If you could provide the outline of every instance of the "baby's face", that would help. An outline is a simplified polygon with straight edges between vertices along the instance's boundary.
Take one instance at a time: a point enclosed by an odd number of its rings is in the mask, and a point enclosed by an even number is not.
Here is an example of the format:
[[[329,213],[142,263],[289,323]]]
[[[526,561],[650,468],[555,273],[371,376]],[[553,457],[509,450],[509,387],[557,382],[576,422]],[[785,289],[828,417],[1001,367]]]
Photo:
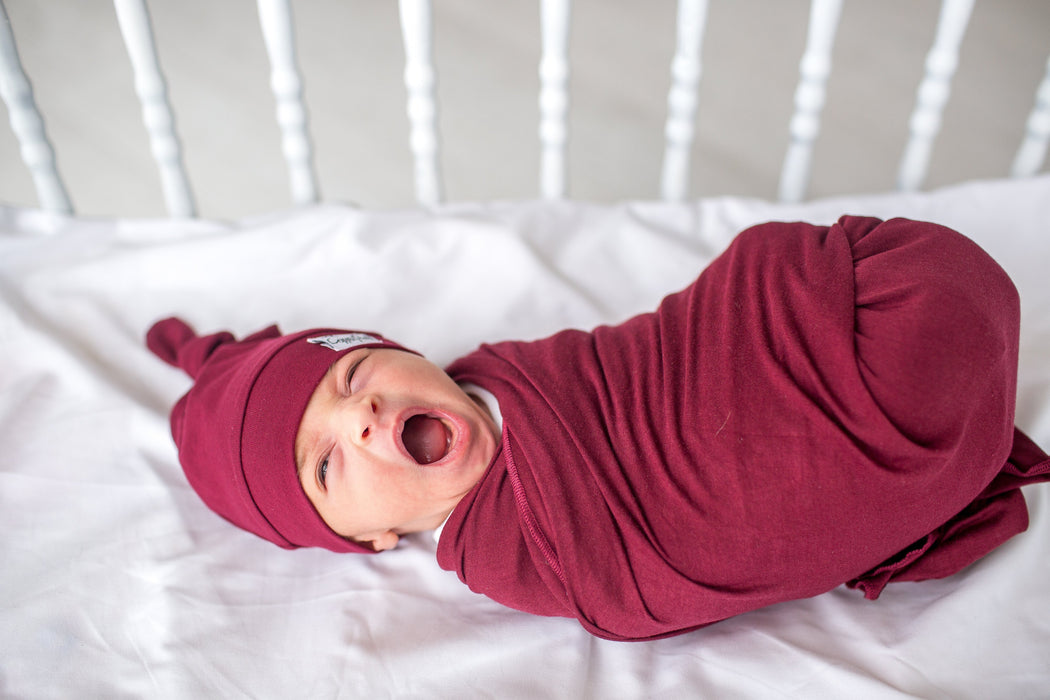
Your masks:
[[[335,532],[384,550],[395,545],[400,534],[436,528],[485,472],[496,451],[500,435],[492,418],[484,407],[465,393],[441,368],[421,357],[401,350],[364,348],[348,353],[333,364],[312,395],[301,420],[295,446],[300,483],[318,513]]]

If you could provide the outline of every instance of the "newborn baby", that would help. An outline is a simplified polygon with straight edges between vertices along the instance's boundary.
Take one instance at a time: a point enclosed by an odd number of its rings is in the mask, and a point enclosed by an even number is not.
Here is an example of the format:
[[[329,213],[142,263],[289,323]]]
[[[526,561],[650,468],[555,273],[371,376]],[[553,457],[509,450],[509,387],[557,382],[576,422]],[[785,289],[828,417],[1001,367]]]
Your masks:
[[[1050,458],[1013,426],[1019,317],[1017,292],[997,263],[961,234],[931,223],[843,216],[833,227],[771,222],[745,231],[687,289],[666,298],[656,311],[588,332],[570,329],[540,341],[487,344],[443,369],[378,334],[320,328],[282,336],[274,326],[238,342],[227,332],[201,338],[177,318],[159,322],[146,339],[155,353],[195,377],[196,384],[173,409],[172,429],[188,479],[207,504],[230,521],[283,547],[321,546],[341,553],[389,550],[404,533],[435,529],[439,537],[436,559],[476,591],[527,613],[575,617],[591,633],[610,639],[651,639],[688,631],[761,606],[822,593],[844,583],[874,599],[890,580],[912,581],[951,575],[1028,526],[1021,484],[1050,478]]]

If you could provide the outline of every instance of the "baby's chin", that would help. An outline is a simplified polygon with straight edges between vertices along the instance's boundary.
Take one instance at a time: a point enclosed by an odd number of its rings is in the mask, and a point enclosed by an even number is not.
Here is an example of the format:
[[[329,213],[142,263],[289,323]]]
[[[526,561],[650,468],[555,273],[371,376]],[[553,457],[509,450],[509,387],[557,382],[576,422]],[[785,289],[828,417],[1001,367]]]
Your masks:
[[[469,493],[484,477],[493,462],[498,451],[499,437],[494,424],[486,422],[474,427],[471,435],[453,447],[456,452],[454,459],[449,459],[446,470],[442,475],[451,498],[457,502]]]

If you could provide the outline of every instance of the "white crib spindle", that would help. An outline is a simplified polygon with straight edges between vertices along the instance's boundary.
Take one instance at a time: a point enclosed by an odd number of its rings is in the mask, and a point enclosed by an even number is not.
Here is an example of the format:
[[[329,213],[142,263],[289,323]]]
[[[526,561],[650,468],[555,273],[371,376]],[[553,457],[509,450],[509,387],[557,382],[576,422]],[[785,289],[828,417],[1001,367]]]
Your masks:
[[[570,0],[541,0],[541,26],[542,46],[539,70],[540,82],[539,109],[540,113],[539,136],[541,148],[540,179],[541,196],[548,199],[559,199],[566,195],[566,168],[567,118],[569,102],[568,83],[569,76],[568,45],[570,18]]]
[[[779,188],[779,196],[782,201],[794,202],[802,199],[808,183],[813,144],[820,130],[820,116],[825,100],[825,86],[831,67],[831,54],[841,11],[841,0],[812,0],[806,46],[800,65],[800,80],[794,96],[795,110],[790,123],[790,142],[782,170]]]
[[[1036,92],[1035,103],[1026,123],[1026,135],[1015,157],[1010,174],[1015,177],[1033,176],[1040,168],[1045,159],[1050,139],[1050,59],[1048,59],[1045,74]]]
[[[292,199],[297,204],[307,204],[318,201],[318,188],[312,165],[312,149],[307,130],[307,113],[303,98],[303,81],[296,62],[294,33],[291,10],[288,0],[258,0],[257,5],[264,40],[271,65],[270,84],[277,105],[276,115],[281,134],[282,150],[288,166]]]
[[[661,195],[665,201],[678,201],[684,199],[688,191],[690,154],[695,131],[694,124],[698,101],[698,88],[702,72],[701,51],[708,5],[707,0],[679,0],[678,6],[676,47],[671,69],[672,83],[668,97],[668,114],[665,130],[666,141],[661,180]]]
[[[410,125],[410,148],[413,155],[416,198],[422,205],[433,206],[442,200],[442,189],[438,166],[438,142],[436,126],[437,111],[435,97],[435,71],[432,55],[432,10],[430,0],[399,0],[400,18],[406,59],[404,79],[408,96],[407,109]]]
[[[57,171],[54,151],[47,136],[44,123],[34,99],[31,85],[22,67],[6,10],[0,0],[0,96],[7,105],[12,129],[19,142],[21,155],[30,172],[41,207],[47,210],[62,213],[72,213],[72,207],[66,191]]]
[[[909,123],[910,136],[898,172],[898,189],[904,191],[918,190],[925,178],[934,140],[940,129],[942,114],[951,91],[951,81],[957,66],[959,48],[971,14],[974,0],[943,0],[934,43],[926,57],[925,74],[917,92],[917,101]]]
[[[195,215],[195,208],[187,176],[182,162],[180,145],[174,128],[174,117],[168,97],[165,81],[161,72],[148,11],[144,0],[114,0],[118,22],[127,50],[134,74],[134,84],[142,106],[144,124],[147,130],[153,155],[158,166],[163,193],[169,213],[175,217],[191,217]]]

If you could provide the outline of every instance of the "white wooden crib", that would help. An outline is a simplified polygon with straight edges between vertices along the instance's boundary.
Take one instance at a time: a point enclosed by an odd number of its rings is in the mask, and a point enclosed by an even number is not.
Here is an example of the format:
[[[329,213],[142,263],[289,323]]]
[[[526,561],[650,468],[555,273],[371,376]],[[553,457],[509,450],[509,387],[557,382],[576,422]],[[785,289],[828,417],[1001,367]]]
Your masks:
[[[1050,487],[1029,487],[1030,530],[950,580],[891,586],[874,604],[845,589],[748,614],[681,637],[636,645],[590,638],[574,621],[525,616],[474,595],[433,562],[434,542],[421,535],[376,558],[280,550],[230,526],[206,509],[184,481],[168,431],[167,412],[189,381],[145,351],[142,334],[157,318],[180,314],[200,329],[247,333],[276,321],[287,331],[326,324],[380,330],[444,362],[489,339],[540,337],[561,328],[622,320],[689,282],[744,227],[773,218],[830,222],[844,213],[933,219],[970,235],[1006,267],[1021,292],[1023,328],[1016,422],[1042,446],[1050,445],[1050,196],[1050,9],[1042,2],[857,0],[483,3],[473,0],[184,2],[4,0],[0,5],[0,88],[13,128],[0,139],[0,615],[0,697],[865,697],[1038,698],[1050,692]]]
[[[925,64],[910,66],[911,116],[899,112],[892,128],[899,139],[897,173],[883,173],[884,189],[917,190],[925,183],[935,145],[949,152],[970,140],[1009,139],[978,122],[955,143],[937,143],[975,4],[972,0],[957,0],[940,3],[898,4],[894,13],[878,9],[890,29],[895,21],[915,21],[927,34],[901,32],[899,40],[888,41],[886,52],[847,57],[846,62],[870,60],[872,89],[878,89],[880,71],[895,72],[891,53],[925,50]],[[641,12],[661,14],[657,27],[667,34],[647,41],[666,48],[670,69],[659,77],[667,93],[662,161],[649,186],[628,196],[680,201],[690,195],[690,165],[711,160],[712,144],[696,143],[697,125],[704,125],[708,105],[700,104],[706,38],[720,27],[708,28],[708,1],[682,1],[672,19],[670,3]],[[115,17],[133,69],[134,84],[168,212],[174,216],[193,216],[197,210],[148,8],[143,0],[115,1]],[[842,0],[828,0],[810,5],[804,37],[789,37],[802,46],[790,122],[775,135],[786,144],[776,193],[780,200],[797,201],[806,197],[843,7]],[[444,199],[441,135],[431,3],[422,1],[398,4],[404,52],[404,75],[415,201],[431,206]],[[270,64],[269,76],[293,203],[306,204],[321,199],[303,86],[313,87],[298,66],[295,28],[289,2],[258,2],[258,18]],[[567,145],[571,131],[570,29],[573,6],[566,0],[539,2],[536,44],[538,71],[539,194],[548,199],[568,195]],[[0,37],[3,98],[42,208],[69,213],[73,208],[27,76],[21,64],[5,13]],[[1019,66],[1004,61],[990,66],[967,64],[978,90],[990,83],[1009,83],[1026,94],[1026,114],[1008,114],[1014,140],[1008,172],[1013,176],[1029,176],[1042,168],[1050,132],[1050,62]],[[849,53],[866,35],[867,10],[846,5],[846,34],[838,53]],[[1009,3],[997,13],[1016,17],[1012,26],[993,14],[988,18],[993,30],[1015,31],[1027,8]],[[630,47],[609,44],[606,62],[614,65],[616,54],[626,54],[633,63],[642,59]],[[995,111],[1018,112],[1017,97],[995,101]],[[843,100],[879,101],[869,93],[840,90]],[[741,62],[716,45],[715,60]],[[750,35],[744,33],[735,43],[737,52],[747,51]],[[241,32],[255,31],[242,23],[253,21],[246,9],[239,17]],[[983,177],[1007,175],[1006,170],[966,173]],[[624,21],[638,20],[622,9],[612,9]],[[755,41],[767,40],[753,19]],[[788,104],[762,107],[787,114]],[[739,91],[753,90],[757,84],[740,81]],[[756,103],[740,100],[742,110],[754,109]],[[602,38],[588,37],[584,27],[588,49]],[[476,199],[477,195],[455,193],[455,199]],[[584,61],[586,78],[598,73]],[[480,97],[505,100],[504,92]],[[598,81],[614,80],[616,76],[598,75]],[[645,143],[655,143],[656,127]],[[1046,21],[1045,10],[1033,19]],[[250,77],[262,83],[262,73]],[[385,41],[398,42],[393,33]]]

